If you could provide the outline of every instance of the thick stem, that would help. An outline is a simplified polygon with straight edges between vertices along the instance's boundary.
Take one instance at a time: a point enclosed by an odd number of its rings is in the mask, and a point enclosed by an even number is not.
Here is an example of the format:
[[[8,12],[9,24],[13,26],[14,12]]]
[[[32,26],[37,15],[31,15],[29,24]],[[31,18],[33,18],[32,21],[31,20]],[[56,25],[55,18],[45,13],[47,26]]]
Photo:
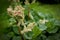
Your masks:
[[[18,26],[18,30],[21,36],[21,40],[25,40],[25,37],[24,39],[23,34],[21,34],[20,22],[19,20],[17,26]]]
[[[16,25],[18,26],[18,30],[21,36],[21,33],[20,22]]]

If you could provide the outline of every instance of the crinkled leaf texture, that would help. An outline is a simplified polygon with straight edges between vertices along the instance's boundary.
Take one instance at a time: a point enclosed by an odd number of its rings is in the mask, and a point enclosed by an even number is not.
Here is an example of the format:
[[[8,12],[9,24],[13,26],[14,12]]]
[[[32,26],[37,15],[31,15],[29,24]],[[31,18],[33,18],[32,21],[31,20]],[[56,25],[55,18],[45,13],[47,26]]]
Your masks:
[[[21,40],[21,37],[19,36],[14,36],[12,40]]]
[[[14,33],[19,34],[19,31],[17,26],[14,26],[13,29]]]
[[[36,25],[33,29],[33,33],[34,33],[32,38],[36,38],[39,34],[41,34],[42,31],[40,30],[39,29]]]

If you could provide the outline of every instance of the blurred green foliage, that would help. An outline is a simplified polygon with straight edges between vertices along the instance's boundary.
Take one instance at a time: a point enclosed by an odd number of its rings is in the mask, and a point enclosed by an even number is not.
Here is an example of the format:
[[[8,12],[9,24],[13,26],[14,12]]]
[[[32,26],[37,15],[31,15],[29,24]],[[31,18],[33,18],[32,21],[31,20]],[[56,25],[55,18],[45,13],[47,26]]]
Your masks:
[[[8,18],[6,15],[8,15],[6,13],[6,9],[9,5],[11,3],[7,0],[0,0],[0,33],[2,33],[3,32],[5,27],[7,27],[8,23],[7,17]]]

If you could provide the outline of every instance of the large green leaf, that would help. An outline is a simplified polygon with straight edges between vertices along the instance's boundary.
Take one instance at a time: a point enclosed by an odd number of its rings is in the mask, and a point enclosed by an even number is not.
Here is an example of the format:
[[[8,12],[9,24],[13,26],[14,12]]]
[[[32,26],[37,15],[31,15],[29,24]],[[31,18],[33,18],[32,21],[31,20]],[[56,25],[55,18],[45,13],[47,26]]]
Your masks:
[[[47,30],[49,33],[56,33],[58,31],[58,27],[54,27],[56,28],[51,28]]]
[[[19,36],[14,36],[12,40],[21,40],[21,37]]]
[[[14,36],[14,32],[10,32],[6,35],[11,38],[12,37]]]
[[[32,39],[33,33],[34,32],[27,32],[29,33],[24,33],[24,37],[27,39]]]
[[[14,26],[13,29],[14,33],[19,34],[19,31],[17,26]]]
[[[16,21],[14,18],[10,18],[9,21],[9,25],[12,25],[17,22]]]
[[[39,28],[42,32],[43,31],[47,29],[47,26],[41,24],[40,26],[39,24]]]
[[[41,34],[42,31],[40,30],[39,29],[36,25],[33,29],[33,33],[34,33],[32,38],[36,38],[39,34]]]

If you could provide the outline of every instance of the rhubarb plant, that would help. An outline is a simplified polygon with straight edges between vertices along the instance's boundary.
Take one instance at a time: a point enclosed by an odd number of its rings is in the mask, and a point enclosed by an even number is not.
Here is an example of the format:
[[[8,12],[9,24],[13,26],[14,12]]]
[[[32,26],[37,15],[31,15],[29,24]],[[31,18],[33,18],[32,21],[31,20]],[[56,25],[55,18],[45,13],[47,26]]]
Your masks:
[[[56,26],[59,26],[57,22],[60,22],[56,19],[51,14],[44,14],[44,13],[42,13],[40,11],[35,11],[34,9],[29,6],[33,5],[35,3],[36,0],[33,0],[30,4],[28,0],[25,0],[24,5],[21,4],[21,2],[19,0],[13,0],[13,3],[7,8],[7,13],[9,15],[9,30],[11,28],[11,31],[7,34],[9,36],[10,39],[9,40],[11,39],[11,40],[36,40],[37,37],[38,37],[38,39],[37,40],[47,40],[46,37],[44,34],[46,34],[46,33],[56,33],[58,31],[59,27]],[[39,37],[41,38],[42,37],[43,39],[39,39]],[[45,39],[44,38],[45,38]]]

